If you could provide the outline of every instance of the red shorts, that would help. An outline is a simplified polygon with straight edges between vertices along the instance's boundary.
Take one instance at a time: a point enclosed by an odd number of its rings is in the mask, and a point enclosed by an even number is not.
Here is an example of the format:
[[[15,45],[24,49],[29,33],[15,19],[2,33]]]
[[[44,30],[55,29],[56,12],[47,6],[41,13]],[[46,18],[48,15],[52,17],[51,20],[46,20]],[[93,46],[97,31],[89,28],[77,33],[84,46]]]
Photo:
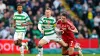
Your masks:
[[[74,49],[76,42],[75,40],[67,40],[63,39],[64,42],[68,44],[69,47],[73,47]]]
[[[73,47],[74,49],[76,42],[72,40],[67,42],[65,43],[67,43],[69,47]]]

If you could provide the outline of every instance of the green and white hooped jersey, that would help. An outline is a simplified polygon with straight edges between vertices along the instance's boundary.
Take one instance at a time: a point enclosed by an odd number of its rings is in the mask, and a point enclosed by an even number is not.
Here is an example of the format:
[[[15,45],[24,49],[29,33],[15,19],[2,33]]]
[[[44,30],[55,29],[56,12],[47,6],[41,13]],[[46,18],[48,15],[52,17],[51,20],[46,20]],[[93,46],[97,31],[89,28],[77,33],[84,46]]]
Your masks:
[[[26,26],[23,26],[20,24],[24,23],[22,24],[29,22],[30,20],[30,19],[27,13],[26,12],[22,12],[20,15],[18,12],[15,12],[13,18],[16,22],[16,27],[15,31],[18,32],[25,32],[26,30]]]
[[[55,29],[54,24],[56,23],[56,19],[53,17],[52,16],[48,18],[46,16],[42,16],[39,21],[39,25],[40,24],[43,26],[41,27],[44,31],[44,36],[53,35],[55,33]]]

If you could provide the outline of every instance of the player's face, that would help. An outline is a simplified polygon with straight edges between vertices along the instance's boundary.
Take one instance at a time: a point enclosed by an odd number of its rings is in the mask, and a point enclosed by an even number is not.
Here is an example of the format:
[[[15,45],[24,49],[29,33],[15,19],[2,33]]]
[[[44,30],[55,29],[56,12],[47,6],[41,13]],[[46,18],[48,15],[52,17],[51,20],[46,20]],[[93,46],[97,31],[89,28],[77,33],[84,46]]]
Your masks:
[[[66,17],[65,16],[61,16],[62,21],[63,23],[66,22]]]
[[[17,9],[20,13],[22,10],[22,6],[17,6]]]
[[[46,16],[49,17],[51,16],[51,10],[46,10],[45,13]]]
[[[66,20],[66,17],[65,16],[61,16],[62,21],[63,20]]]

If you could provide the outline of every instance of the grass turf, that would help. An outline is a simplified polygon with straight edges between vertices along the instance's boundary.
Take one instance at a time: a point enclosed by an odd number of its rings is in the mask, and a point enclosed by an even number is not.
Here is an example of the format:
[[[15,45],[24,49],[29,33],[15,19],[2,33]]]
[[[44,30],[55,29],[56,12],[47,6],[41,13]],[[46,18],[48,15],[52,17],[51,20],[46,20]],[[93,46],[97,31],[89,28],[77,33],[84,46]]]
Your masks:
[[[21,56],[18,54],[0,54],[0,56]],[[60,54],[44,54],[44,56],[63,56]],[[100,56],[100,54],[94,54],[96,55],[90,54],[84,54],[84,56]],[[36,56],[36,54],[25,54],[25,56]]]

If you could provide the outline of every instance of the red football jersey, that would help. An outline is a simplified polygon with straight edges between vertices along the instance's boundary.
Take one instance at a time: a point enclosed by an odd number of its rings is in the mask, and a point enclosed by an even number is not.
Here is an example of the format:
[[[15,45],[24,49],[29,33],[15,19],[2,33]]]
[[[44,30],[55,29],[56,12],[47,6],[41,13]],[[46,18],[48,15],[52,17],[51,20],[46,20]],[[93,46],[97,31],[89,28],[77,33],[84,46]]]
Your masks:
[[[75,27],[70,20],[67,19],[66,22],[62,22],[62,20],[58,20],[57,23],[58,26],[59,24],[60,30],[61,30],[65,31],[62,33],[62,39],[66,42],[73,40],[74,42],[75,39],[74,34],[71,30],[67,29],[70,27],[72,30],[76,28]]]

